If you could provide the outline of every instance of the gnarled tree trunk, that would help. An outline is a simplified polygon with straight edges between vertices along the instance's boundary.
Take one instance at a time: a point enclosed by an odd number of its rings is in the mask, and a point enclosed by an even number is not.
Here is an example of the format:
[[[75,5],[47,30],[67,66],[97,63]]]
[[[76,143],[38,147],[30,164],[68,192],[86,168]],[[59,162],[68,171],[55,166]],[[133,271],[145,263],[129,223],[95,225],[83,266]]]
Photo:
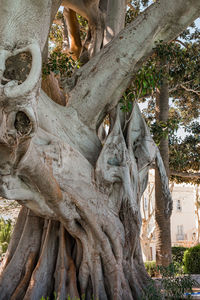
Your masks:
[[[70,88],[68,107],[59,106],[40,90],[41,53],[45,46],[50,24],[61,1],[46,0],[40,1],[24,0],[20,1],[2,0],[0,15],[0,90],[0,195],[8,199],[16,199],[23,205],[4,262],[1,266],[0,289],[0,299],[38,299],[56,294],[58,299],[64,300],[67,296],[91,299],[141,299],[142,290],[149,280],[142,261],[139,238],[141,222],[140,211],[140,199],[146,186],[148,170],[153,160],[157,159],[162,181],[163,191],[166,196],[165,211],[169,216],[171,199],[168,191],[166,175],[160,155],[153,142],[136,103],[126,120],[116,105],[121,95],[131,80],[130,73],[136,72],[143,59],[151,53],[156,41],[161,39],[166,41],[176,36],[192,21],[198,16],[200,5],[197,0],[189,0],[182,5],[182,1],[163,0],[153,5],[130,26],[123,31],[104,49],[79,70],[75,74],[73,84]],[[96,132],[103,119],[115,106],[113,128],[102,146]],[[24,75],[23,67],[19,69],[13,79],[7,69],[7,65],[13,57],[17,56],[18,66],[22,65],[25,58],[31,70]],[[179,16],[178,26],[172,21]],[[12,20],[13,25],[7,24],[8,20]],[[16,64],[14,59],[13,68]]]

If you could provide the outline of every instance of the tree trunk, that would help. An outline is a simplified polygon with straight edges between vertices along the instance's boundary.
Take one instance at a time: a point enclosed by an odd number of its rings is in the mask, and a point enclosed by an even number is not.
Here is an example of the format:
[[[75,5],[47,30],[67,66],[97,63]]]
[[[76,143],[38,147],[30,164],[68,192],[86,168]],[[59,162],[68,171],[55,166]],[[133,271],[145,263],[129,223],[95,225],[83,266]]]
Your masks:
[[[50,72],[50,74],[45,77],[42,81],[42,85],[41,86],[45,93],[55,102],[63,106],[67,105],[66,104],[66,98],[64,94],[60,88],[58,80],[53,73],[54,72]]]
[[[166,200],[163,194],[161,180],[159,172],[156,168],[155,171],[155,207],[156,239],[156,261],[158,265],[168,266],[171,262],[171,234],[170,221],[170,217],[165,215],[165,206]],[[156,104],[156,118],[158,122],[167,122],[169,113],[169,99],[168,84],[167,79],[163,79],[163,82],[160,89],[157,93]],[[169,154],[168,137],[163,136],[160,141],[159,147],[160,153],[164,163],[167,174],[169,176]]]
[[[121,110],[117,109],[114,127],[107,139],[97,161],[95,168],[75,149],[49,133],[45,132],[38,132],[35,137],[33,143],[27,145],[29,149],[24,155],[23,161],[18,165],[18,178],[9,175],[3,178],[1,191],[9,200],[15,192],[15,198],[30,207],[35,213],[23,208],[20,214],[6,258],[2,267],[0,290],[1,300],[8,299],[38,299],[43,296],[52,296],[55,291],[59,300],[68,297],[80,297],[104,299],[139,299],[148,279],[142,260],[139,236],[141,221],[139,209],[141,195],[145,187],[146,178],[150,163],[156,154],[156,148],[151,146],[151,154],[146,146],[153,143],[138,108],[136,103],[126,130],[126,140],[123,134],[119,116]],[[147,145],[141,141],[135,149],[136,161],[133,155],[132,148],[135,139],[134,135],[136,128],[139,136],[142,129]],[[144,159],[144,155],[140,157],[141,153],[146,153],[148,165]],[[140,129],[136,124],[140,117]],[[133,179],[137,182],[133,187],[131,183]],[[43,214],[51,219],[42,219]],[[78,165],[79,176],[77,178],[77,169]],[[60,181],[60,187],[56,184]],[[47,100],[47,96],[42,96]],[[76,181],[71,179],[76,177]]]
[[[165,41],[175,37],[179,33],[199,15],[200,3],[196,0],[189,0],[182,5],[182,1],[164,0],[157,2],[146,11],[130,26],[121,33],[98,54],[75,73],[69,96],[69,106],[64,107],[52,101],[40,88],[42,54],[47,38],[50,24],[61,1],[57,0],[30,1],[24,0],[19,1],[3,0],[0,14],[0,195],[8,199],[16,199],[23,205],[4,261],[1,267],[0,288],[0,300],[17,299],[38,299],[56,294],[57,298],[63,300],[68,296],[89,299],[141,299],[143,291],[149,279],[143,264],[139,239],[141,223],[140,208],[140,200],[146,186],[148,170],[153,161],[157,159],[164,194],[168,196],[165,205],[166,216],[170,214],[170,195],[167,187],[166,176],[162,161],[136,103],[125,121],[118,106],[115,110],[112,129],[103,146],[99,140],[96,132],[105,115],[115,107],[122,93],[130,82],[132,75],[151,52],[156,42],[161,39]],[[31,70],[25,74],[23,67],[24,55],[27,51],[33,62],[25,61]],[[14,58],[12,78],[7,70],[7,62]],[[21,53],[21,68],[16,68],[15,57]],[[173,19],[178,16],[176,24]]]

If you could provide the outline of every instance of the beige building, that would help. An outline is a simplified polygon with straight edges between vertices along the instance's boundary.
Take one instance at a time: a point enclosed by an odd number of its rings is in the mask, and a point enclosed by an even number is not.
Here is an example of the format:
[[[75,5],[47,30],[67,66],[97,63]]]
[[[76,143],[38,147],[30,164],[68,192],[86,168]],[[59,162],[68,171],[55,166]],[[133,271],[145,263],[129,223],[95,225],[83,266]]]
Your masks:
[[[177,185],[175,184],[172,194],[173,202],[173,210],[171,218],[171,237],[173,246],[183,246],[188,247],[192,246],[196,243],[197,231],[197,225],[195,213],[195,189],[193,185],[185,184],[181,184]]]
[[[171,234],[172,246],[178,246],[191,247],[197,243],[198,227],[197,214],[195,214],[196,207],[195,202],[196,198],[195,189],[195,185],[185,184],[174,184],[172,192],[173,205],[173,209],[171,219]],[[142,216],[144,217],[144,210],[146,209],[145,215],[148,215],[147,211],[149,206],[154,209],[155,197],[155,190],[152,191],[151,200],[149,197],[149,193],[154,185],[154,170],[150,170],[149,185],[146,190],[143,197],[141,205]],[[155,226],[154,217],[152,217],[149,223],[149,227],[148,232],[151,239],[150,243],[147,242],[146,244],[150,245],[150,255],[144,255],[148,252],[143,250],[143,256],[144,260],[155,260],[156,257],[155,234],[152,235]],[[151,202],[151,205],[148,205],[149,201]]]

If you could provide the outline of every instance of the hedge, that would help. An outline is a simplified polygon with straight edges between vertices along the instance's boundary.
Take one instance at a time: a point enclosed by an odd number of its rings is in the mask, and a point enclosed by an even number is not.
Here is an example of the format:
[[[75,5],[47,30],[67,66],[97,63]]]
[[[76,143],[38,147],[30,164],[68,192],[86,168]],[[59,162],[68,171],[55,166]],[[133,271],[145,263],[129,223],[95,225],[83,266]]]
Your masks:
[[[184,252],[189,248],[179,246],[175,246],[173,247],[172,248],[172,261],[178,263],[182,265],[183,263]]]
[[[196,274],[200,274],[200,243],[199,245],[192,247],[185,251],[183,260],[184,266],[184,271],[185,273]]]

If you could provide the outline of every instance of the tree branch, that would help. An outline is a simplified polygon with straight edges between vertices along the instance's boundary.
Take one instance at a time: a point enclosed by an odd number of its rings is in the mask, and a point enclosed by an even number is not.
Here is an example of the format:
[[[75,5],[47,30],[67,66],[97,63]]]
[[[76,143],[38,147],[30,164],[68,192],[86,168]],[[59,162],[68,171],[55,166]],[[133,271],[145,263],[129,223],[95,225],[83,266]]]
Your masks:
[[[198,173],[188,172],[179,172],[172,170],[170,170],[170,175],[183,177],[186,178],[200,178],[200,173],[196,172]]]
[[[199,97],[200,95],[200,91],[197,90],[197,91],[193,89],[187,88],[185,85],[181,84],[180,83],[180,87],[189,92],[191,92],[197,94]]]
[[[77,81],[75,86],[69,94],[69,106],[73,107],[77,112],[80,119],[89,126],[96,129],[96,125],[102,118],[105,112],[112,108],[119,100],[123,92],[130,83],[133,75],[141,65],[143,60],[150,55],[157,42],[161,40],[165,42],[172,40],[177,36],[200,15],[200,2],[197,0],[190,0],[186,1],[180,0],[160,0],[152,5],[136,18],[137,19],[117,35],[115,39],[110,43],[83,67],[76,73]]]
[[[187,48],[187,44],[178,39],[174,40],[178,43],[179,43],[186,48]]]

